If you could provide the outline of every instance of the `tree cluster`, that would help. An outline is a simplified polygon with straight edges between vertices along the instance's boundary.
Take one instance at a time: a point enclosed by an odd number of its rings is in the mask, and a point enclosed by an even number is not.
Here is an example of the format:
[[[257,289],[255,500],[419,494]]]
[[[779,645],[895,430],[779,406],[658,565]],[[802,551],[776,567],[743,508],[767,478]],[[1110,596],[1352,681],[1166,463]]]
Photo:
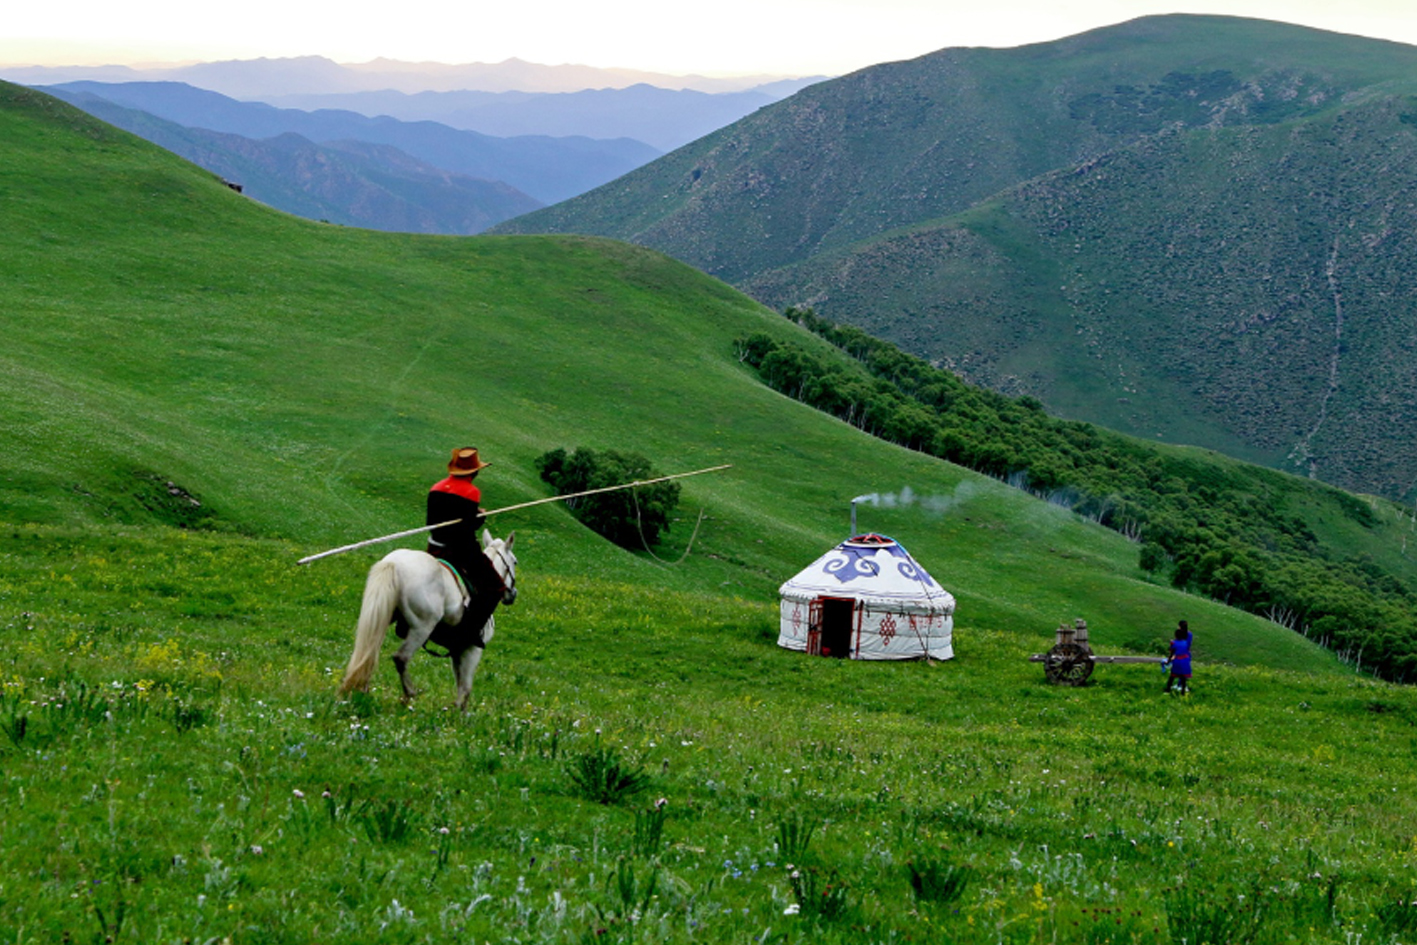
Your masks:
[[[836,416],[874,435],[1007,481],[1086,516],[1139,542],[1141,567],[1176,586],[1267,617],[1317,639],[1367,669],[1394,680],[1417,679],[1417,619],[1411,589],[1370,560],[1343,557],[1321,543],[1302,517],[1286,510],[1317,502],[1366,528],[1377,524],[1369,504],[1341,490],[1261,467],[1182,454],[1085,423],[1051,418],[1034,397],[1011,398],[972,385],[856,328],[829,322],[808,309],[788,309],[785,315],[849,354],[857,363],[829,360],[761,333],[738,340],[738,353],[771,387]]]
[[[661,531],[669,531],[670,517],[680,501],[681,486],[676,482],[662,482],[582,497],[568,501],[567,505],[578,520],[607,539],[627,549],[643,548],[658,543]],[[570,453],[560,447],[545,453],[534,462],[540,477],[561,496],[632,483],[643,482],[660,477],[647,458],[639,454],[579,447]]]

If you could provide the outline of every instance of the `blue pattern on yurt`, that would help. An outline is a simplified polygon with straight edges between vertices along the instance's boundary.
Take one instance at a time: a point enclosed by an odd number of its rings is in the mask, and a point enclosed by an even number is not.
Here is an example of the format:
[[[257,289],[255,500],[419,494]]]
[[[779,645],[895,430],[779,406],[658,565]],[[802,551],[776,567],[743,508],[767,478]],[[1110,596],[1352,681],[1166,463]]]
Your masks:
[[[917,581],[927,587],[935,587],[933,579],[916,564],[911,557],[899,544],[887,539],[888,543],[880,543],[869,546],[859,546],[845,542],[836,549],[845,556],[828,560],[822,570],[844,584],[863,577],[876,577],[880,572],[880,567],[874,559],[878,550],[885,550],[893,557],[900,559],[896,564],[899,573],[908,580]]]

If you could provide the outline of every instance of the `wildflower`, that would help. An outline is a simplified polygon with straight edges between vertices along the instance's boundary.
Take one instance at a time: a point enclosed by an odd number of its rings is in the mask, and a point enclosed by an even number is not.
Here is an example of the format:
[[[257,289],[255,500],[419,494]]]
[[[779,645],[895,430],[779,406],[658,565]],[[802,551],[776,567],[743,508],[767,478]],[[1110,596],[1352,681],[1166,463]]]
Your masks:
[[[661,809],[667,805],[668,802],[666,797],[661,797],[655,801],[654,806],[656,810]]]
[[[262,845],[253,844],[250,848],[251,853],[255,855],[262,855],[264,851]]]
[[[297,799],[304,799],[305,795],[304,792],[297,788],[298,789],[293,789],[293,796]]]
[[[797,915],[800,911],[800,905],[796,903],[792,903],[783,910],[783,914],[788,916]]]
[[[445,836],[450,833],[449,827],[443,826],[438,829],[438,833]]]

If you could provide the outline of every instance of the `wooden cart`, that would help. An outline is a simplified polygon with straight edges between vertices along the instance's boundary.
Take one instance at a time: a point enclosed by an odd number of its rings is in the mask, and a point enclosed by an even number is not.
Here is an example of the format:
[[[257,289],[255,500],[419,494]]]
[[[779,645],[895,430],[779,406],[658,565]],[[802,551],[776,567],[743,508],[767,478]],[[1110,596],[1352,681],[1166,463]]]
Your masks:
[[[1051,684],[1080,686],[1085,684],[1097,663],[1144,663],[1159,664],[1165,662],[1163,657],[1097,655],[1093,653],[1088,640],[1088,633],[1086,621],[1078,617],[1072,627],[1061,623],[1056,632],[1055,646],[1046,653],[1030,656],[1030,662],[1043,662],[1046,680]]]

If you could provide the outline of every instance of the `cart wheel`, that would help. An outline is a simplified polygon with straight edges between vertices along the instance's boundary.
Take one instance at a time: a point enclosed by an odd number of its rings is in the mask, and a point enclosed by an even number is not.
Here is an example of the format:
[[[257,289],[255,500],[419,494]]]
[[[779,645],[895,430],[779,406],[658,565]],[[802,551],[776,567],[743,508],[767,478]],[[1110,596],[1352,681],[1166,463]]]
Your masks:
[[[1090,646],[1073,643],[1064,643],[1057,645],[1048,652],[1044,661],[1045,675],[1048,682],[1054,684],[1081,686],[1087,681],[1093,670]]]

